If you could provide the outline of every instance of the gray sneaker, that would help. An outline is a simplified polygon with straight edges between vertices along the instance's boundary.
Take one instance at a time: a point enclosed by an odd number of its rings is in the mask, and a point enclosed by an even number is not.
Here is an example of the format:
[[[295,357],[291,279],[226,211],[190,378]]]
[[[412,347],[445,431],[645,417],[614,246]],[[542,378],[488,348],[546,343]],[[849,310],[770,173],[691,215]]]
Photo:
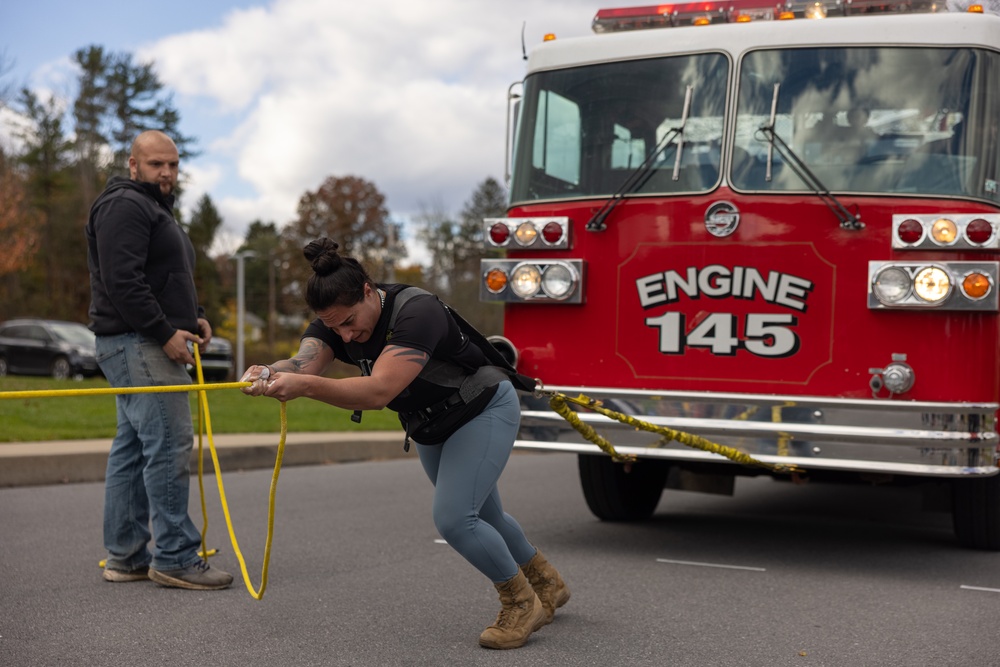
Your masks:
[[[110,582],[120,583],[137,581],[149,579],[149,568],[145,566],[132,570],[125,570],[113,569],[106,566],[103,571],[103,579]]]
[[[233,580],[232,575],[217,568],[213,568],[204,559],[200,559],[193,564],[185,568],[165,571],[161,571],[150,568],[148,578],[162,586],[198,590],[217,590],[229,587]]]

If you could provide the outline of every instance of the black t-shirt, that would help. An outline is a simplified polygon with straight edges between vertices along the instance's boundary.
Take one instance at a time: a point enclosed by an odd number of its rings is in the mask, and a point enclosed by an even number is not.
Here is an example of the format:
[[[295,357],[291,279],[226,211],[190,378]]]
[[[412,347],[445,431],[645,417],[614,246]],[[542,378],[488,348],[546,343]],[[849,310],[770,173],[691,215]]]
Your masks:
[[[469,374],[489,363],[481,349],[465,335],[437,297],[431,294],[413,296],[400,308],[392,331],[387,330],[396,295],[408,285],[391,284],[379,286],[387,293],[382,313],[368,341],[360,344],[363,353],[360,359],[353,359],[341,338],[316,318],[302,336],[319,339],[331,347],[337,359],[360,366],[363,359],[374,365],[384,348],[389,344],[421,350],[434,359],[449,361],[460,366]],[[417,376],[387,407],[399,413],[405,429],[407,421],[407,414],[441,403],[457,392],[454,388],[433,384]],[[469,404],[449,409],[449,423],[456,422],[452,432],[479,414],[495,393],[496,388],[492,387],[483,392]],[[435,444],[421,439],[419,433],[412,433],[414,439],[425,444]],[[462,418],[458,418],[457,412],[463,413]]]

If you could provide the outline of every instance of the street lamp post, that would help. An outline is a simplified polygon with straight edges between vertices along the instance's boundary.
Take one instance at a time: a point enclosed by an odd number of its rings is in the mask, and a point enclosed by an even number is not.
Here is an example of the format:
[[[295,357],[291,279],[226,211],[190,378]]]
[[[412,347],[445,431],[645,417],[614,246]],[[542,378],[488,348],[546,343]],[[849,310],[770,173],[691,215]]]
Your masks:
[[[237,262],[237,342],[236,371],[237,375],[242,374],[245,369],[245,349],[244,340],[245,334],[244,330],[245,312],[245,283],[244,260],[252,258],[256,256],[255,252],[246,250],[233,255]]]

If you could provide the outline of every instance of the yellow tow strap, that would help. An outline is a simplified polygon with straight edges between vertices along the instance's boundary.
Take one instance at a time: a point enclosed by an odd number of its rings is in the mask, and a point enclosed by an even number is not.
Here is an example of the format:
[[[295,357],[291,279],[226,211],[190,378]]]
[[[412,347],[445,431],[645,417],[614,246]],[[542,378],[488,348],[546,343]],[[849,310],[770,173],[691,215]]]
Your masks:
[[[586,439],[595,444],[615,460],[621,462],[636,461],[636,456],[619,454],[610,442],[602,436],[592,427],[582,422],[568,404],[571,403],[599,413],[640,430],[660,434],[664,442],[675,441],[686,446],[717,454],[744,465],[763,467],[777,473],[791,473],[802,472],[802,468],[792,465],[765,463],[735,448],[715,443],[702,437],[649,423],[626,414],[605,408],[601,402],[581,394],[576,399],[557,391],[538,389],[535,394],[549,396],[550,407],[561,416]]]

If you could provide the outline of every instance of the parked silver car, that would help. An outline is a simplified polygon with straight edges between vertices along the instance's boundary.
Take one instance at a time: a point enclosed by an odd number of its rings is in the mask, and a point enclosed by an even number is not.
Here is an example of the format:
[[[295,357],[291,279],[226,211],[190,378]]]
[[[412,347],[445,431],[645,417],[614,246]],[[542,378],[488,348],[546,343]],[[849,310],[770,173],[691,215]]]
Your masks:
[[[12,320],[0,324],[0,377],[9,374],[36,375],[48,375],[58,380],[78,376],[93,376],[100,373],[96,358],[95,335],[83,324],[67,321],[25,318]]]

